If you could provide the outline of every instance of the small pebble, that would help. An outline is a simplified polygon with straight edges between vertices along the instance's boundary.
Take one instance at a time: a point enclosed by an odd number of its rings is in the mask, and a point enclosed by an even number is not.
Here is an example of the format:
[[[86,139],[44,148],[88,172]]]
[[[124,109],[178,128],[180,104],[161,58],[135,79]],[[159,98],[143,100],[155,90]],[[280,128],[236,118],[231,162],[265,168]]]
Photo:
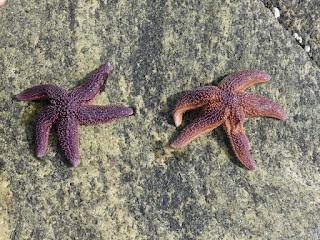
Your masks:
[[[277,7],[273,7],[272,9],[273,15],[274,13],[275,18],[279,18],[280,16],[280,11]]]
[[[298,36],[296,39],[301,45],[302,43],[302,37]]]
[[[305,47],[304,48],[307,53],[310,52],[311,49],[309,45],[305,45]]]
[[[293,32],[293,36],[296,40],[297,42],[298,40],[299,44],[302,44],[302,40],[303,41],[301,36],[297,35],[299,34],[295,32],[294,34]]]

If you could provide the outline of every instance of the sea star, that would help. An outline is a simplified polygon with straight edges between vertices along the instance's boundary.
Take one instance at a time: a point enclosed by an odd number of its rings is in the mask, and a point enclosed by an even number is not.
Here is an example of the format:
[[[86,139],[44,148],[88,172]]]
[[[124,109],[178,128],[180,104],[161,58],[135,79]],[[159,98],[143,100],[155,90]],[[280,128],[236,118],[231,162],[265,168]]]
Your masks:
[[[185,94],[178,102],[174,111],[174,122],[177,127],[181,125],[183,113],[191,109],[201,108],[199,116],[190,124],[186,127],[171,145],[174,148],[179,148],[186,145],[197,137],[212,130],[222,124],[231,142],[232,147],[236,155],[242,164],[251,170],[256,170],[255,163],[250,154],[249,149],[249,142],[243,130],[243,124],[245,116],[263,116],[272,117],[280,119],[288,119],[284,110],[274,102],[257,94],[242,91],[254,83],[269,81],[271,77],[266,73],[254,70],[244,70],[225,77],[217,86],[209,86],[196,89]]]
[[[104,83],[104,75],[110,73],[111,64],[108,62],[94,72],[88,80],[83,84],[70,91],[64,89],[55,85],[49,84],[35,86],[17,95],[17,99],[25,101],[39,99],[49,99],[50,104],[41,111],[38,117],[36,125],[36,153],[37,157],[43,157],[47,148],[48,138],[51,127],[55,123],[60,144],[67,158],[72,166],[75,167],[79,165],[79,151],[78,128],[79,124],[87,124],[91,125],[105,123],[123,117],[128,116],[133,114],[133,110],[127,107],[114,105],[104,106],[86,105],[99,94],[101,85]]]

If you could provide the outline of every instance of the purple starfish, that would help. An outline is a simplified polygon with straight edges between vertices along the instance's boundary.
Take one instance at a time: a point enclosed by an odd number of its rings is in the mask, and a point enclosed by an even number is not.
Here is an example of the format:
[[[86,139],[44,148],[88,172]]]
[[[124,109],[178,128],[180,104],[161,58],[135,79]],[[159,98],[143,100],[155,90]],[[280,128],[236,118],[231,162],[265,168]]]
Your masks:
[[[128,116],[133,114],[133,109],[122,106],[102,106],[88,105],[88,103],[96,97],[100,91],[100,86],[104,83],[103,76],[110,73],[111,64],[108,62],[96,70],[93,74],[85,83],[76,88],[71,91],[68,91],[55,85],[49,84],[36,86],[26,90],[22,93],[17,95],[17,99],[25,101],[39,99],[49,99],[50,104],[39,113],[36,125],[36,153],[37,157],[43,157],[47,148],[48,138],[51,126],[55,123],[60,144],[66,156],[74,168],[79,165],[79,152],[78,129],[79,124],[88,124],[90,125],[104,123],[123,117]]]

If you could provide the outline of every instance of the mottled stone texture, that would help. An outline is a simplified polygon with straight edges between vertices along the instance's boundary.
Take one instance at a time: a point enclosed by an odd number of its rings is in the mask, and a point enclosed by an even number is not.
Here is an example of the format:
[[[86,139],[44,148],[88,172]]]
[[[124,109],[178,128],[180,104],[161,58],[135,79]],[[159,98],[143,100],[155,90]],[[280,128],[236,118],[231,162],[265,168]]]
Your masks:
[[[0,238],[5,239],[240,239],[316,239],[320,233],[320,205],[319,90],[320,69],[265,6],[262,1],[253,0],[233,1],[218,0],[188,1],[39,1],[10,0],[0,10],[0,134],[1,147],[0,152]],[[273,77],[268,83],[253,86],[248,89],[276,102],[286,110],[289,119],[285,121],[268,118],[248,118],[244,126],[258,170],[250,172],[239,164],[221,127],[194,141],[185,148],[176,151],[168,146],[181,130],[175,128],[172,117],[173,108],[177,100],[187,91],[203,86],[217,84],[224,76],[243,69],[255,69],[267,72]],[[80,166],[74,169],[68,168],[65,157],[57,144],[57,136],[52,130],[45,158],[35,158],[35,116],[45,104],[41,102],[19,102],[13,96],[32,86],[51,83],[69,89],[84,82],[93,71],[108,59],[113,67],[102,92],[92,104],[119,104],[135,108],[135,116],[102,125],[80,127]],[[191,122],[195,114],[186,113],[182,127]]]
[[[299,44],[304,48],[307,44],[312,48],[308,54],[312,60],[314,60],[317,65],[320,66],[320,1],[316,0],[261,0],[264,2],[265,6],[270,8],[275,7],[279,9],[281,13],[278,19],[279,23],[283,25],[283,27],[289,31],[289,33],[296,33],[302,38],[302,42]]]

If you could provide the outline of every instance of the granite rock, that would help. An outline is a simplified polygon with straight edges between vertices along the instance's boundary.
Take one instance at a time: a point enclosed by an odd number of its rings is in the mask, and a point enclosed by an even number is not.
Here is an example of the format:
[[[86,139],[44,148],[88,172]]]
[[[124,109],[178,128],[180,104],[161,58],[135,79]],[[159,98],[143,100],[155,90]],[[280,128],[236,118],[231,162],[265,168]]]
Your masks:
[[[0,99],[0,142],[0,200],[0,239],[274,239],[316,239],[320,232],[320,204],[319,90],[320,68],[296,42],[261,0],[232,1],[216,0],[192,1],[28,1],[7,1],[0,9]],[[242,69],[257,69],[268,73],[273,77],[269,82],[252,86],[249,90],[275,101],[286,110],[289,119],[284,121],[268,118],[248,118],[245,123],[245,131],[250,141],[251,153],[257,164],[257,171],[246,170],[237,160],[225,133],[221,127],[195,140],[183,149],[173,150],[169,145],[181,130],[174,127],[172,111],[176,102],[185,92],[198,87],[217,84],[226,75]],[[80,85],[97,68],[107,61],[111,62],[112,70],[102,91],[92,104],[121,104],[135,109],[135,115],[106,124],[80,127],[80,167],[70,168],[59,146],[55,132],[51,131],[47,153],[43,159],[36,158],[34,129],[37,113],[47,104],[43,101],[19,102],[14,96],[27,88],[38,84],[51,83],[69,89]],[[191,122],[196,113],[185,114],[183,126]]]
[[[300,1],[298,0],[263,0],[265,6],[270,8],[277,7],[281,13],[278,19],[279,23],[288,31],[293,35],[293,37],[298,35],[297,44],[306,50],[311,59],[320,67],[320,5],[319,1],[309,0]]]

